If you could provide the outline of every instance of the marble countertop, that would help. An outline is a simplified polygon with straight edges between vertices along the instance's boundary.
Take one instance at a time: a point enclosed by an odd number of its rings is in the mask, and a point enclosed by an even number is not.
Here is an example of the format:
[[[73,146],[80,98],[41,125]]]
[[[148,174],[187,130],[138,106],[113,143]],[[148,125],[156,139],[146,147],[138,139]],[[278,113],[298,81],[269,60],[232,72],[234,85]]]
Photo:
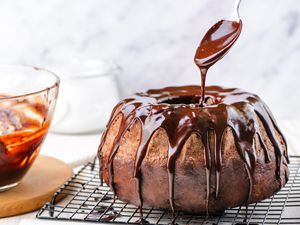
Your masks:
[[[200,84],[199,72],[193,62],[194,52],[204,32],[218,20],[229,15],[234,0],[162,0],[64,0],[41,1],[37,0],[0,0],[0,7],[0,64],[27,64],[50,68],[54,65],[60,67],[73,58],[82,60],[95,59],[113,59],[124,69],[118,78],[122,97],[138,91],[172,85]],[[300,154],[300,113],[300,88],[298,88],[300,81],[299,71],[300,67],[300,7],[299,0],[276,1],[272,0],[253,0],[241,2],[241,15],[243,22],[243,31],[239,40],[227,56],[212,68],[207,77],[208,84],[238,87],[254,92],[261,96],[271,109],[287,137],[291,154]],[[49,154],[67,161],[73,165],[77,165],[92,156],[98,142],[98,136],[70,136],[50,135],[45,144],[44,154],[49,148]],[[88,143],[88,155],[73,159],[69,158],[66,151],[61,151],[60,143],[65,143],[65,148],[77,152],[72,146],[80,147],[84,142]],[[31,214],[0,220],[0,224],[17,224],[24,218],[33,219],[35,214]],[[23,224],[33,224],[31,219]]]
[[[228,16],[233,4],[233,0],[192,0],[188,1],[178,0],[153,0],[149,1],[125,0],[120,1],[114,0],[53,0],[49,1],[29,0],[20,1],[14,0],[1,0],[0,5],[0,25],[1,29],[0,44],[0,63],[29,64],[38,66],[61,65],[72,58],[89,59],[108,58],[116,61],[122,66],[123,71],[119,78],[122,97],[133,92],[170,85],[200,84],[199,72],[193,62],[194,53],[199,41],[206,30],[219,19]],[[298,86],[300,82],[299,70],[300,48],[300,5],[298,0],[275,1],[271,0],[242,1],[240,13],[244,24],[243,31],[239,40],[227,56],[212,68],[208,75],[207,83],[228,86],[239,87],[259,94],[268,104],[277,118],[299,118],[300,101],[296,101],[300,96],[300,90]]]

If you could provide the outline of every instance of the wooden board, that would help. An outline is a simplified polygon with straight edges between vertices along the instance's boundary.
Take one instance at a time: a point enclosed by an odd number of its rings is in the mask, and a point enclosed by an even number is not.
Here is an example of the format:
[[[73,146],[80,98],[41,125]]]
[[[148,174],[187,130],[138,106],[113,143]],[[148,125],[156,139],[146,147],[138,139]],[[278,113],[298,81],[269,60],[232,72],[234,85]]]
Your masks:
[[[46,201],[50,201],[52,196],[54,192],[70,178],[72,174],[72,169],[65,163],[57,159],[51,157],[45,156],[39,156],[34,163],[29,171],[25,176],[19,185],[14,188],[4,192],[0,192],[0,218],[5,217],[22,214],[28,212],[36,210],[42,207]]]

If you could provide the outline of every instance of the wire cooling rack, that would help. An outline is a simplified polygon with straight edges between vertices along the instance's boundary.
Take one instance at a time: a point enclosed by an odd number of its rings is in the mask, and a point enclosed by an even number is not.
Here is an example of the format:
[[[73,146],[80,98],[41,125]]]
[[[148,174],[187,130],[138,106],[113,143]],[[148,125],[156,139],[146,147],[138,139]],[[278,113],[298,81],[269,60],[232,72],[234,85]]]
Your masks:
[[[81,167],[76,174],[55,193],[51,202],[45,204],[37,214],[37,218],[42,219],[95,222],[122,224],[135,224],[140,223],[140,214],[138,208],[134,206],[113,198],[113,195],[109,188],[106,184],[101,185],[98,174],[99,168],[98,163],[89,163]],[[222,215],[208,217],[207,219],[205,215],[194,215],[182,213],[177,213],[174,217],[170,211],[151,208],[143,208],[144,223],[153,224],[209,224],[213,225],[222,224],[226,225],[233,224],[237,225],[244,224],[256,225],[265,224],[300,224],[300,157],[291,157],[289,181],[282,190],[270,198],[248,206],[247,220],[245,222],[246,212],[245,206],[226,210]],[[57,201],[63,198],[65,198],[61,201]]]

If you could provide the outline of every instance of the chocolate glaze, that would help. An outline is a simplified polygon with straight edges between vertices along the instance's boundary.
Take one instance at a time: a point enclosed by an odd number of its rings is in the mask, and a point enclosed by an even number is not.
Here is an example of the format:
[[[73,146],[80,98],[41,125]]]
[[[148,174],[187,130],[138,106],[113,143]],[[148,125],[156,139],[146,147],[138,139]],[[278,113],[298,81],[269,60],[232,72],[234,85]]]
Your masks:
[[[171,209],[174,211],[176,207],[174,204],[174,186],[175,164],[177,156],[179,155],[186,141],[193,132],[201,138],[205,148],[205,161],[207,185],[206,207],[208,211],[209,204],[211,181],[211,171],[215,172],[216,193],[214,197],[218,198],[220,187],[220,178],[222,162],[222,143],[225,130],[229,127],[232,131],[235,138],[236,147],[241,158],[244,161],[249,180],[248,198],[245,205],[251,197],[256,157],[254,142],[255,136],[257,135],[265,153],[266,163],[270,161],[267,148],[259,129],[259,119],[263,124],[267,134],[275,149],[276,163],[276,177],[281,184],[280,176],[282,157],[284,157],[288,160],[286,151],[284,150],[276,137],[275,130],[280,134],[286,146],[285,140],[278,127],[271,113],[265,104],[257,95],[246,92],[240,89],[230,88],[224,88],[217,86],[210,86],[206,87],[207,97],[202,107],[198,102],[201,97],[199,94],[199,86],[184,86],[180,87],[169,87],[162,89],[149,90],[147,93],[139,93],[123,100],[114,108],[110,120],[102,137],[99,149],[100,162],[102,162],[101,157],[101,151],[106,139],[106,136],[112,123],[118,115],[122,115],[122,121],[107,162],[109,170],[109,184],[115,194],[117,194],[114,183],[114,175],[113,160],[120,146],[120,143],[125,134],[137,120],[141,125],[141,134],[139,146],[136,152],[134,174],[137,186],[137,194],[140,201],[139,206],[142,210],[143,203],[143,199],[141,187],[142,178],[141,169],[141,165],[147,151],[148,146],[152,136],[158,128],[163,128],[167,133],[169,140],[167,170],[168,168],[169,186],[169,201]],[[210,147],[209,140],[209,131],[214,137],[214,144]],[[100,175],[102,179],[102,169],[100,169]],[[214,158],[210,155],[213,151]],[[211,170],[212,166],[216,170]]]
[[[101,220],[110,221],[114,220],[115,218],[119,216],[119,212],[117,212],[114,208],[110,206],[98,205],[88,217],[90,219],[96,220],[99,219],[100,216]]]
[[[149,224],[151,223],[143,218],[139,218],[136,222],[135,220],[135,223],[140,224]]]
[[[225,55],[233,45],[238,38],[241,32],[242,28],[242,21],[236,22],[238,21],[221,20],[211,27],[207,32],[201,41],[197,49],[195,54],[194,61],[200,70],[201,76],[201,95],[200,104],[202,107],[205,97],[205,84],[206,76],[208,69]]]

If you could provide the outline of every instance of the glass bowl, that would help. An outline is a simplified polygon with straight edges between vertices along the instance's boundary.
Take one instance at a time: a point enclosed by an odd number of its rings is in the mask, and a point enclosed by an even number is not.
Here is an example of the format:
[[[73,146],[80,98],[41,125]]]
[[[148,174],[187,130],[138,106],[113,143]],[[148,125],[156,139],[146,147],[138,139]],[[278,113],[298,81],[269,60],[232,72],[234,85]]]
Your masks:
[[[53,115],[57,99],[60,80],[56,75],[43,69],[27,66],[0,66],[0,192],[9,189],[17,185],[27,172],[38,155],[49,128]]]

